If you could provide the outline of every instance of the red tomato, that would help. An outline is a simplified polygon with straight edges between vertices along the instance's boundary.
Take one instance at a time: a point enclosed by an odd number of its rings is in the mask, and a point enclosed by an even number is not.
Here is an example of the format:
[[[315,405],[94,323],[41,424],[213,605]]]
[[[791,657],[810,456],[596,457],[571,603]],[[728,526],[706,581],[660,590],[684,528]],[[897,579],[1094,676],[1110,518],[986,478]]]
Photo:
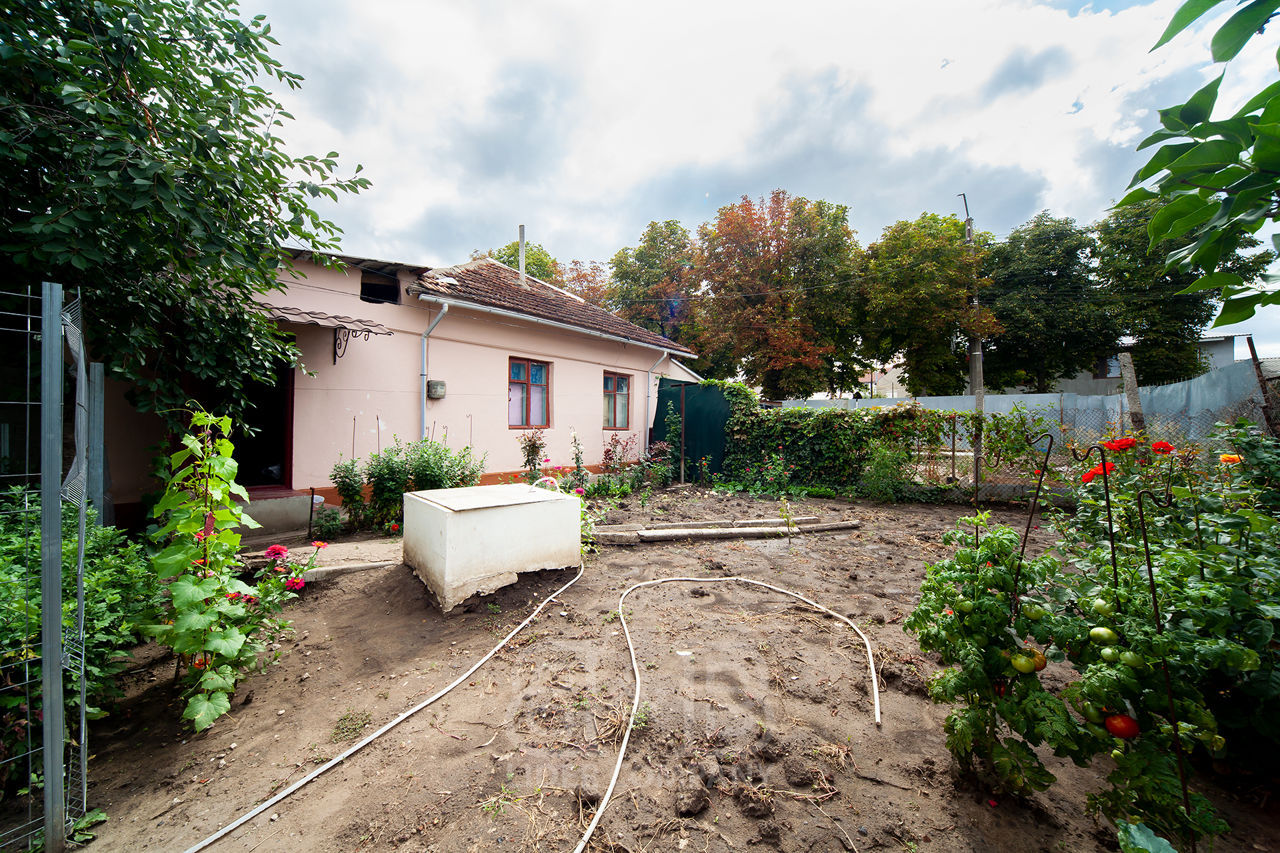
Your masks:
[[[1140,730],[1135,719],[1125,714],[1116,714],[1106,717],[1104,724],[1108,732],[1117,737],[1128,739],[1137,736]]]

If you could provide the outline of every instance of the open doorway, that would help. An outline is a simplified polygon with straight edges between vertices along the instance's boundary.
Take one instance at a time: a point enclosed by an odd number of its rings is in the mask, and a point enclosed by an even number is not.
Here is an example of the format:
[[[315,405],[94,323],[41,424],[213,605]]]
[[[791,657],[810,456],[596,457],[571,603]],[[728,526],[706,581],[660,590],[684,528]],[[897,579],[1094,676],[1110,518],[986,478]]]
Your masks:
[[[245,487],[271,487],[292,488],[292,437],[294,369],[287,366],[278,369],[274,385],[255,383],[246,388],[251,405],[246,414],[246,429],[251,435],[241,434],[236,442],[235,455],[239,464],[238,482]]]

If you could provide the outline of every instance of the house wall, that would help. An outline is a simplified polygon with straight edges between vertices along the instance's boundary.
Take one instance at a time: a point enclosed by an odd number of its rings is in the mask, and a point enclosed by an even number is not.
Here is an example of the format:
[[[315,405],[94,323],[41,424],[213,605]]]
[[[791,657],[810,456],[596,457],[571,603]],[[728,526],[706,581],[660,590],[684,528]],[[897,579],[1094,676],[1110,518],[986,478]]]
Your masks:
[[[515,356],[550,363],[551,425],[545,432],[550,465],[572,465],[571,433],[575,431],[583,445],[587,465],[599,465],[605,444],[615,432],[640,444],[641,423],[651,423],[659,374],[677,370],[665,356],[650,377],[648,406],[642,393],[632,392],[630,430],[603,430],[603,372],[630,374],[634,389],[640,390],[661,352],[646,346],[604,340],[530,322],[480,313],[453,306],[428,339],[428,378],[446,382],[446,397],[427,401],[426,433],[456,449],[470,444],[487,455],[487,472],[516,472],[522,467],[518,430],[507,427],[508,358]],[[345,355],[333,364],[331,329],[292,325],[310,375],[296,376],[292,484],[295,489],[329,487],[331,466],[344,456],[362,458],[395,442],[417,440],[423,433],[421,394],[421,335],[441,307],[406,297],[402,306],[360,302],[358,275],[310,268],[307,280],[292,286],[286,298],[273,294],[266,300],[300,309],[357,317],[383,324],[395,333],[363,340],[353,337]]]

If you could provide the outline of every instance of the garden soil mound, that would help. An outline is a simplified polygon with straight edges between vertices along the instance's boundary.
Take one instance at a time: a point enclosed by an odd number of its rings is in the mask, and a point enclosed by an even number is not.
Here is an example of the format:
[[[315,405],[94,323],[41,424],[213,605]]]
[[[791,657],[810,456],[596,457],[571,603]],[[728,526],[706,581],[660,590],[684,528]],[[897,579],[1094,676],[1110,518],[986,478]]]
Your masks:
[[[1025,802],[991,793],[956,775],[941,729],[947,709],[929,702],[924,683],[936,667],[900,628],[916,599],[925,564],[945,554],[940,538],[968,508],[860,504],[815,500],[794,503],[793,514],[863,521],[861,529],[783,539],[676,543],[607,549],[587,559],[585,576],[465,684],[209,849],[216,851],[571,851],[608,785],[634,688],[617,609],[619,593],[638,581],[676,575],[749,577],[794,590],[852,618],[869,634],[880,670],[884,723],[877,729],[863,645],[848,627],[776,593],[740,584],[666,584],[639,590],[626,603],[643,683],[641,716],[615,791],[590,848],[597,851],[868,850],[974,851],[1113,850],[1115,838],[1084,815],[1084,802],[1110,768],[1082,769],[1047,756],[1060,783]],[[539,572],[444,617],[422,583],[403,564],[315,582],[286,611],[296,631],[272,663],[241,686],[230,714],[199,736],[177,725],[181,706],[172,692],[173,662],[141,649],[125,702],[94,727],[89,800],[111,816],[89,849],[103,851],[183,851],[456,678],[574,572]],[[777,517],[778,503],[677,488],[612,510],[610,523]],[[1260,779],[1206,790],[1235,829],[1217,849],[1280,851],[1280,821]],[[326,550],[326,563],[397,559],[399,542],[367,540]],[[1026,515],[1010,509],[997,519],[1021,527]],[[1035,530],[1032,551],[1049,547],[1047,531]]]

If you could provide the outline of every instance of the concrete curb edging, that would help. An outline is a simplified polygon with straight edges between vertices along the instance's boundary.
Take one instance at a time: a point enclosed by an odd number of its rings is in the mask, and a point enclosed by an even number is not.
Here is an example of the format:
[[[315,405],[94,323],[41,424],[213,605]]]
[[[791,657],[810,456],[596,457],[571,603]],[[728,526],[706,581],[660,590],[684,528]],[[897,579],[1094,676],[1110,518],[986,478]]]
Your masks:
[[[328,566],[319,566],[304,572],[302,576],[303,580],[310,582],[317,581],[352,573],[369,570],[389,567],[399,565],[401,561],[382,561]]]
[[[776,538],[789,535],[784,521],[778,520],[776,524],[764,526],[759,522],[751,526],[718,526],[657,527],[650,529],[596,531],[596,544],[629,546],[650,542],[695,541],[759,538]],[[858,529],[863,525],[858,519],[832,522],[803,524],[790,527],[791,535]]]

